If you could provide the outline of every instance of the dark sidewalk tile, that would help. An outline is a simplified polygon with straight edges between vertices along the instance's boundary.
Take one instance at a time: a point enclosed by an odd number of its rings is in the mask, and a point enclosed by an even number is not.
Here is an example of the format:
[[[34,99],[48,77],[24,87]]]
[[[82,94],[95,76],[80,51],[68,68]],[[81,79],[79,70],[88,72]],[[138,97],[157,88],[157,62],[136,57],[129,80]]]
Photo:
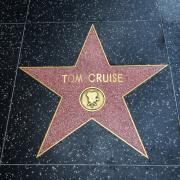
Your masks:
[[[40,157],[36,159],[36,155],[41,144],[46,131],[57,106],[59,99],[56,95],[51,92],[30,77],[19,70],[12,109],[3,158],[3,163],[84,163],[125,164],[177,164],[180,162],[178,158],[180,154],[178,150],[180,146],[179,138],[179,129],[178,125],[170,73],[168,66],[167,68],[130,94],[126,98],[130,111],[149,156],[149,160],[143,157],[133,149],[94,122],[90,122],[84,126]],[[162,31],[159,22],[144,22],[112,23],[95,23],[95,26],[110,63],[122,65],[127,64],[167,64],[167,60],[165,54],[165,46]],[[29,24],[26,31],[22,53],[21,66],[54,66],[71,65],[75,64],[79,53],[91,24],[89,23],[70,23],[68,24]]]
[[[95,27],[100,38],[104,49],[107,56],[111,64],[156,64],[167,63],[167,60],[165,56],[165,45],[163,33],[161,27],[160,22],[115,22],[105,23],[95,23]],[[21,66],[51,66],[74,65],[78,57],[80,51],[83,45],[84,41],[92,23],[67,23],[63,24],[27,24],[27,32],[25,35],[22,54],[21,59]]]
[[[159,20],[159,15],[158,8],[156,0],[140,0],[136,1],[124,0],[94,0],[88,1],[78,0],[74,1],[70,0],[59,0],[61,1],[56,0],[50,1],[49,0],[41,1],[35,0],[31,2],[30,11],[28,22],[41,22],[64,21],[62,22],[71,21],[105,21],[140,20]]]
[[[8,179],[15,180],[23,179],[32,180],[30,179],[39,180],[58,180],[56,179],[63,180],[92,180],[96,179],[101,180],[117,180],[121,179],[124,180],[128,179],[135,180],[150,180],[154,179],[159,180],[178,180],[180,177],[180,167],[159,167],[161,166],[153,167],[145,167],[129,166],[131,167],[125,166],[92,166],[88,165],[84,166],[75,166],[77,165],[72,166],[66,165],[67,166],[60,165],[58,166],[0,166],[0,175],[4,180]]]
[[[168,53],[169,57],[170,64],[171,64],[173,79],[174,79],[174,83],[176,96],[178,108],[180,114],[180,22],[175,22],[169,23],[171,22],[165,22],[164,25],[165,36],[166,40]]]
[[[87,23],[83,24],[79,23],[72,23],[68,24],[27,24],[27,29],[25,35],[22,54],[21,59],[21,66],[55,66],[70,65],[74,65],[77,58],[82,47],[87,34],[89,30],[91,24]]]
[[[0,153],[4,136],[6,123],[9,109],[10,102],[15,75],[18,59],[20,43],[21,43],[21,38],[23,29],[23,25],[0,25],[0,72],[1,70],[0,77],[0,90],[1,88],[0,95],[0,100],[1,98],[0,105],[0,120],[1,118],[0,127]]]
[[[27,9],[28,1],[30,0],[1,0],[0,3],[0,23],[24,23],[25,21],[25,20]]]
[[[178,0],[157,0],[158,2],[159,7],[160,11],[161,14],[163,19],[168,21],[170,22],[174,21],[178,20],[176,21],[180,20],[180,1]]]
[[[96,23],[95,25],[99,36],[106,54],[110,63],[114,65],[118,64],[123,65],[133,64],[137,65],[148,64],[163,64],[161,63],[167,64],[167,60],[165,56],[165,45],[163,33],[161,27],[160,22],[122,22],[118,23],[114,22],[110,23]]]

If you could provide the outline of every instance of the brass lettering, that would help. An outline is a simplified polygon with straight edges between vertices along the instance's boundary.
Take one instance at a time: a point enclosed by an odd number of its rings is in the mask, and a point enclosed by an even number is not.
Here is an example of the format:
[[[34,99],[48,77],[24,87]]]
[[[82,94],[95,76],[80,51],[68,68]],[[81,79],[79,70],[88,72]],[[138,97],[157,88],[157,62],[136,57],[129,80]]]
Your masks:
[[[123,74],[119,74],[115,73],[111,74],[112,73],[107,74],[103,73],[105,74],[99,74],[101,73],[93,74],[93,73],[88,75],[87,80],[91,83],[95,82],[100,83],[122,83],[123,81]],[[63,83],[68,83],[66,82],[73,83],[82,83],[85,78],[86,81],[86,78],[82,77],[82,74],[65,74],[61,76],[63,77]]]
[[[74,82],[74,75],[70,75],[72,74],[68,75],[68,82]]]
[[[117,82],[117,74],[114,73],[112,74],[113,78],[112,82]]]
[[[102,82],[102,75],[100,74],[96,74],[96,82]]]
[[[123,82],[122,75],[123,74],[118,74],[118,82]]]
[[[78,75],[77,73],[75,82],[79,82],[78,83],[82,82],[82,75],[80,74]]]
[[[102,74],[103,78],[102,77],[103,81],[104,82],[106,83],[109,82],[109,78],[108,74]]]
[[[90,82],[94,82],[95,80],[95,74],[89,74],[89,80]]]
[[[66,79],[68,75],[64,74],[66,75],[62,75],[63,79],[64,84],[66,81]]]

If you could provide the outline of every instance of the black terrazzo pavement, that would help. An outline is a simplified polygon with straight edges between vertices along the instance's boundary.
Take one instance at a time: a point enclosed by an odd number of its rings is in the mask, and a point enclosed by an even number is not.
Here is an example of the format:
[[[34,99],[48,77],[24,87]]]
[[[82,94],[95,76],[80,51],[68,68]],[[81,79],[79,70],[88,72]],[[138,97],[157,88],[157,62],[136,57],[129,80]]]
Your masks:
[[[23,23],[25,22],[26,14],[27,10],[28,0],[1,0],[0,3],[0,23]]]
[[[0,125],[0,150],[1,152],[2,148],[4,136],[9,109],[12,93],[13,86],[14,84],[15,72],[17,67],[19,52],[19,50],[21,42],[21,38],[23,29],[23,25],[6,25],[0,24],[0,71],[1,69],[0,78],[0,90],[1,88],[0,95],[0,100],[1,98],[0,105],[0,112],[1,110],[0,117],[1,122]]]
[[[84,1],[80,0],[50,1],[31,1],[27,12],[29,1],[8,1],[2,0],[0,4],[0,57],[1,63],[0,67],[1,73],[0,77],[1,96],[0,107],[1,111],[0,136],[0,150],[1,154],[0,179],[99,179],[152,179],[175,180],[180,178],[180,132],[179,119],[180,97],[179,93],[180,89],[179,83],[180,79],[180,29],[179,12],[180,4],[178,0],[172,1],[163,0],[127,1],[123,0],[107,1]],[[16,77],[16,66],[59,66],[74,65],[90,27],[93,22],[110,63],[119,65],[132,64],[170,64],[164,70],[128,95],[126,101],[140,135],[148,153],[149,159],[145,158],[94,122],[90,122],[51,149],[40,158],[35,157],[59,101],[59,97],[18,69]],[[10,102],[13,91],[12,104]],[[19,52],[21,52],[20,57],[18,64]],[[20,50],[22,38],[22,49]]]

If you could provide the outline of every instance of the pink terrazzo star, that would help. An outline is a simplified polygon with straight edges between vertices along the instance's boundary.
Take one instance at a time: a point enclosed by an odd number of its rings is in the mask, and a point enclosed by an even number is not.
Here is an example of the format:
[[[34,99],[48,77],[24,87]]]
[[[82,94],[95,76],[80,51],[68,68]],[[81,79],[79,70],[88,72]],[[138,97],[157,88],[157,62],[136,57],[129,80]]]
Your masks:
[[[93,120],[105,128],[137,151],[142,155],[148,158],[147,154],[126,104],[124,97],[126,95],[140,85],[163,69],[167,65],[135,65],[113,66],[110,65],[104,52],[102,46],[95,29],[94,25],[92,25],[86,39],[75,66],[53,67],[21,67],[19,68],[39,82],[62,98],[61,99],[56,110],[40,148],[37,157],[41,156],[44,153],[89,121]],[[80,95],[83,90],[89,87],[96,87],[102,90],[107,98],[105,104],[99,111],[87,111],[80,105],[79,98]],[[123,74],[122,78],[123,82],[118,83],[96,82],[98,81],[90,82],[88,80],[88,74]],[[63,76],[68,74],[81,74],[83,78],[83,82],[72,82],[71,81],[64,82]]]

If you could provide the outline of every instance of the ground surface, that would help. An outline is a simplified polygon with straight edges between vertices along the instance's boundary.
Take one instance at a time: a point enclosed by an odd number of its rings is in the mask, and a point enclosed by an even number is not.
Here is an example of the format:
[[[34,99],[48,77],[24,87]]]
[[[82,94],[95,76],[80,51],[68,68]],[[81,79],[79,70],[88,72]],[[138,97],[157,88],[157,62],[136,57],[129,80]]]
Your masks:
[[[180,178],[180,128],[179,124],[180,92],[180,0],[139,0],[135,1],[119,0],[91,0],[87,1],[79,0],[52,1],[22,0],[7,1],[3,0],[0,3],[0,99],[0,150],[1,154],[0,175],[1,179],[104,179],[152,179],[175,180]],[[95,26],[105,52],[111,65],[136,65],[159,64],[168,64],[168,67],[128,95],[125,99],[147,152],[150,159],[144,157],[95,122],[90,121],[71,135],[55,146],[42,156],[36,159],[36,156],[60,98],[19,69],[20,66],[63,66],[74,65],[81,49],[86,36],[92,24]],[[73,93],[73,89],[69,90]]]

